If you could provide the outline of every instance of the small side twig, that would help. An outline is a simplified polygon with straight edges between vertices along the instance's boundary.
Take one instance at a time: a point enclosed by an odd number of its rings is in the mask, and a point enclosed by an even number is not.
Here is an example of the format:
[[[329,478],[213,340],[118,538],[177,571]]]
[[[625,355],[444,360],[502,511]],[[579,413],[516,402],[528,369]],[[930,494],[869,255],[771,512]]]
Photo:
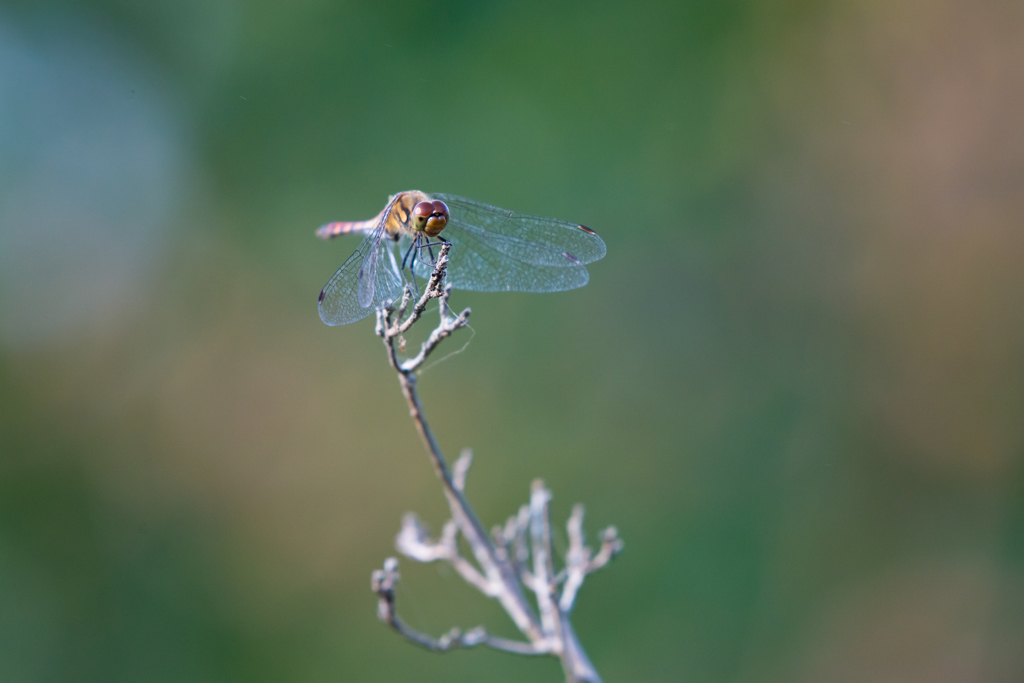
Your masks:
[[[397,614],[395,607],[395,595],[394,588],[399,578],[396,558],[389,558],[385,561],[383,569],[374,571],[372,577],[372,589],[378,594],[378,617],[406,638],[421,646],[434,651],[444,651],[455,648],[469,648],[482,645],[498,650],[523,655],[539,655],[548,653],[537,649],[532,643],[518,641],[490,635],[481,625],[465,632],[455,627],[438,638],[434,638],[409,626]]]
[[[530,531],[533,561],[533,589],[536,595],[543,629],[546,636],[557,640],[561,640],[560,625],[552,589],[554,576],[551,552],[550,524],[548,518],[548,503],[551,497],[550,492],[543,486],[543,481],[538,479],[533,482],[530,500],[530,512],[531,516]]]
[[[585,507],[581,504],[576,504],[567,523],[567,534],[569,538],[569,548],[565,558],[566,566],[564,571],[565,581],[559,602],[560,609],[567,613],[572,610],[577,593],[587,575],[606,566],[624,547],[618,536],[616,527],[611,526],[601,532],[602,544],[597,554],[592,556],[592,550],[584,544],[584,536],[582,526]]]

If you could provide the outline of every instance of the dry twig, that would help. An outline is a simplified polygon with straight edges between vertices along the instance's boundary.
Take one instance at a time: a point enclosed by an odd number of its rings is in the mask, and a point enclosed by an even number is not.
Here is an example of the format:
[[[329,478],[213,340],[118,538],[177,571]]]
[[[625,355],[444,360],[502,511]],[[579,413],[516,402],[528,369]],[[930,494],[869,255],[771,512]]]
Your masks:
[[[465,631],[454,628],[437,639],[413,629],[398,616],[395,604],[395,585],[399,579],[397,559],[388,557],[382,569],[373,572],[372,586],[378,597],[378,613],[381,619],[412,642],[435,651],[482,645],[508,652],[527,655],[551,654],[560,658],[567,682],[600,683],[600,678],[578,640],[568,618],[585,575],[604,567],[623,547],[613,526],[601,532],[602,544],[596,555],[584,543],[582,527],[583,507],[577,504],[567,524],[569,547],[561,572],[554,574],[548,506],[551,496],[541,480],[534,480],[529,504],[524,506],[502,526],[488,534],[464,494],[466,477],[473,455],[466,449],[450,469],[425,417],[416,387],[416,372],[444,338],[468,324],[470,308],[453,317],[448,307],[451,286],[443,286],[450,245],[445,243],[422,295],[412,305],[413,293],[407,285],[401,301],[377,311],[376,334],[383,339],[390,364],[395,369],[412,417],[443,487],[452,514],[438,539],[432,540],[423,524],[411,512],[406,515],[395,543],[399,552],[419,562],[446,561],[465,581],[489,597],[496,598],[527,640],[522,642],[489,635],[482,626]],[[395,348],[396,339],[404,348],[404,334],[420,319],[431,299],[439,299],[441,320],[414,357],[400,361]],[[457,537],[460,532],[471,550],[475,562],[459,553]],[[524,587],[535,594],[537,611],[527,599]]]

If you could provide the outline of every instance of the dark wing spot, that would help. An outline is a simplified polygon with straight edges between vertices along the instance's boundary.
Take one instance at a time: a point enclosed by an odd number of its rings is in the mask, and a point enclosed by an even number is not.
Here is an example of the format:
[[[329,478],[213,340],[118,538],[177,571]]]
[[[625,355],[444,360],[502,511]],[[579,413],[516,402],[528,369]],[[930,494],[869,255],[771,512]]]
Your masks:
[[[318,304],[322,303],[323,300],[325,295],[325,290],[326,289],[322,290],[321,291],[318,298]]]
[[[582,265],[578,258],[572,254],[568,252],[562,252],[562,255],[575,264]]]
[[[595,231],[583,225],[579,225],[578,227],[583,231],[589,234],[597,235]]]

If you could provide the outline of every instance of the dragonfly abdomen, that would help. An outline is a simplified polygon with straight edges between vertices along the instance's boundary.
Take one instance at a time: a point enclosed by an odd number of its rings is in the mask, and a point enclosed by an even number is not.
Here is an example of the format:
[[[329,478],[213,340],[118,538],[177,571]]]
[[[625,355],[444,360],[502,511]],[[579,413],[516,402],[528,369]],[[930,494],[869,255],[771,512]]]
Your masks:
[[[348,222],[331,222],[323,225],[316,230],[316,235],[325,239],[330,239],[344,234],[361,233],[367,233],[376,228],[379,223],[381,214],[379,214],[375,217],[364,221]]]

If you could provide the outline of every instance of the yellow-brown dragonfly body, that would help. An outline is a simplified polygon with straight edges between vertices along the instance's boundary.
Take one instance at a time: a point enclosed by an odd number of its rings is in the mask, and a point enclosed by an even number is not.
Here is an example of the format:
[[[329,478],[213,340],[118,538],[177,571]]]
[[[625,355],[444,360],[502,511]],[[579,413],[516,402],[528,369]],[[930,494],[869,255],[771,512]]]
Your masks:
[[[416,232],[424,232],[430,237],[435,237],[444,229],[448,216],[447,206],[440,202],[441,206],[431,206],[437,213],[443,212],[444,220],[431,222],[428,217],[425,221],[423,212],[414,215],[414,210],[419,204],[434,203],[426,193],[415,190],[400,193],[391,198],[388,205],[375,217],[364,221],[350,222],[332,222],[320,227],[316,232],[318,236],[329,239],[344,234],[356,232],[363,233],[368,232],[378,227],[385,212],[390,206],[391,210],[384,224],[384,229],[389,237],[396,241],[402,236],[414,237]]]

